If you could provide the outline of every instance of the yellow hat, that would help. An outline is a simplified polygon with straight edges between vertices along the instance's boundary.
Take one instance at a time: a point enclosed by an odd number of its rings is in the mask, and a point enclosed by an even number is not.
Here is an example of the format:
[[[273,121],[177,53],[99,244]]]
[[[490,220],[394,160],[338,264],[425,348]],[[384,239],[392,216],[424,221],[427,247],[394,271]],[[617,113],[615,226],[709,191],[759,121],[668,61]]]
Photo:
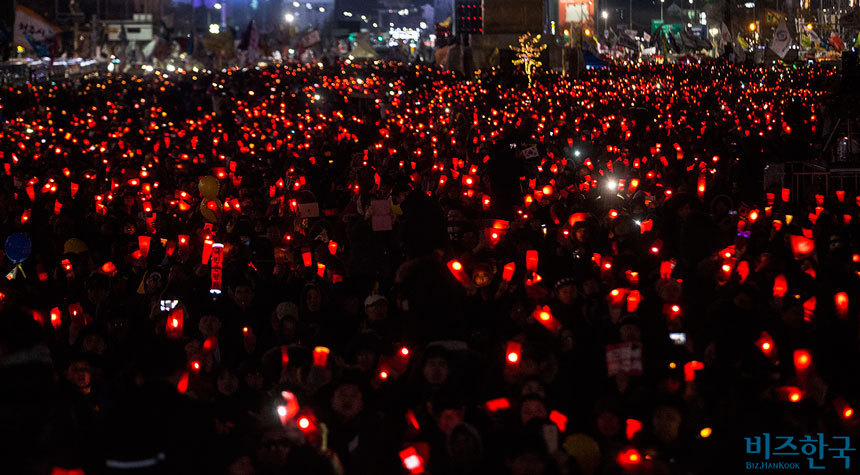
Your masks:
[[[77,238],[69,238],[64,244],[64,248],[63,253],[66,254],[71,253],[75,254],[79,254],[89,251],[88,247],[85,242]]]

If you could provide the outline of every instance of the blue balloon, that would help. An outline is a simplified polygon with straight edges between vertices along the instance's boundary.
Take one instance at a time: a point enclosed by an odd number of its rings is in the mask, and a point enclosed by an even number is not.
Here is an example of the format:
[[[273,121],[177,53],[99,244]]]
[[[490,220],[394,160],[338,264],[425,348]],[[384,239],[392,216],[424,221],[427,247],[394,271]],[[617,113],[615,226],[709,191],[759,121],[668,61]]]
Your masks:
[[[5,253],[14,264],[18,264],[26,260],[30,256],[31,250],[31,242],[29,237],[23,233],[15,233],[8,237],[5,243]]]

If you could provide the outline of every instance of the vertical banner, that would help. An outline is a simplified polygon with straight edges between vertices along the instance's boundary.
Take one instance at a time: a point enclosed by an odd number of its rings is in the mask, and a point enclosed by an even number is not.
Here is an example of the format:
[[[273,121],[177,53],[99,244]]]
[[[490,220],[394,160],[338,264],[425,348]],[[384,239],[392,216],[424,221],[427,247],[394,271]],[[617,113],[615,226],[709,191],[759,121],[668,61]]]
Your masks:
[[[223,254],[224,245],[221,243],[215,243],[212,245],[211,258],[211,262],[210,293],[215,294],[220,294],[222,289],[222,276]]]

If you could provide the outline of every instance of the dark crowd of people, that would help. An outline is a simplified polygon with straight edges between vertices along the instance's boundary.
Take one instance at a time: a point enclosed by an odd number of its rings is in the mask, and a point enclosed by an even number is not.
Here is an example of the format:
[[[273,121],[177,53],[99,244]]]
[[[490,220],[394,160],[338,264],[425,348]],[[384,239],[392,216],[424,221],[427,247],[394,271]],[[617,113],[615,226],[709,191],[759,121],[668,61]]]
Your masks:
[[[0,418],[3,473],[494,474],[737,473],[744,469],[745,439],[763,434],[856,436],[858,395],[858,190],[820,187],[794,188],[765,175],[765,164],[810,158],[827,131],[835,72],[825,68],[750,68],[725,64],[619,65],[573,80],[540,73],[531,89],[520,74],[486,70],[470,80],[423,65],[337,62],[243,70],[165,72],[0,90],[0,240],[5,243],[0,302]],[[843,460],[826,458],[829,468],[842,471]]]

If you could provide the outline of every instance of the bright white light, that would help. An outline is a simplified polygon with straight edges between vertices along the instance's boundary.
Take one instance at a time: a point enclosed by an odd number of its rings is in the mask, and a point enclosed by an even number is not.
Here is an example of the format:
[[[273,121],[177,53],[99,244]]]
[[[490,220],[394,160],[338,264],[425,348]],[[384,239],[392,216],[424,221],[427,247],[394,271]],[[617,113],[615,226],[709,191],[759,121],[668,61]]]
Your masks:
[[[755,8],[756,4],[753,2],[746,2],[745,4],[744,2],[744,7],[750,9]]]
[[[168,72],[174,72],[176,69],[174,65],[170,64],[168,64],[166,68]]]
[[[287,409],[286,406],[278,406],[277,409],[277,414],[281,417],[286,417],[287,413]]]
[[[285,16],[285,21],[289,23],[291,23],[294,21],[295,17],[292,13],[286,13]]]
[[[601,16],[603,19],[607,19],[608,17],[608,12],[605,10],[601,12]]]
[[[346,11],[342,13],[344,14],[343,15],[347,17],[351,17],[354,15],[350,12]]]
[[[220,25],[216,24],[210,24],[209,27],[209,33],[214,34],[219,34],[220,32]]]
[[[579,157],[581,153],[579,150],[575,150],[574,152],[574,156],[577,157]]]
[[[375,28],[378,28],[378,24],[375,22],[371,25]]]
[[[311,9],[313,8],[311,4],[310,3],[306,3],[306,8],[310,10]]]
[[[615,191],[617,188],[617,181],[613,180],[608,180],[606,184],[607,189],[611,191]]]
[[[219,10],[223,7],[222,6],[220,3],[215,3],[213,6],[214,9]]]
[[[422,22],[419,23],[419,27],[422,29],[426,29],[427,27],[427,23],[422,21]]]
[[[318,11],[322,13],[324,13],[326,11],[324,7],[319,7]]]

